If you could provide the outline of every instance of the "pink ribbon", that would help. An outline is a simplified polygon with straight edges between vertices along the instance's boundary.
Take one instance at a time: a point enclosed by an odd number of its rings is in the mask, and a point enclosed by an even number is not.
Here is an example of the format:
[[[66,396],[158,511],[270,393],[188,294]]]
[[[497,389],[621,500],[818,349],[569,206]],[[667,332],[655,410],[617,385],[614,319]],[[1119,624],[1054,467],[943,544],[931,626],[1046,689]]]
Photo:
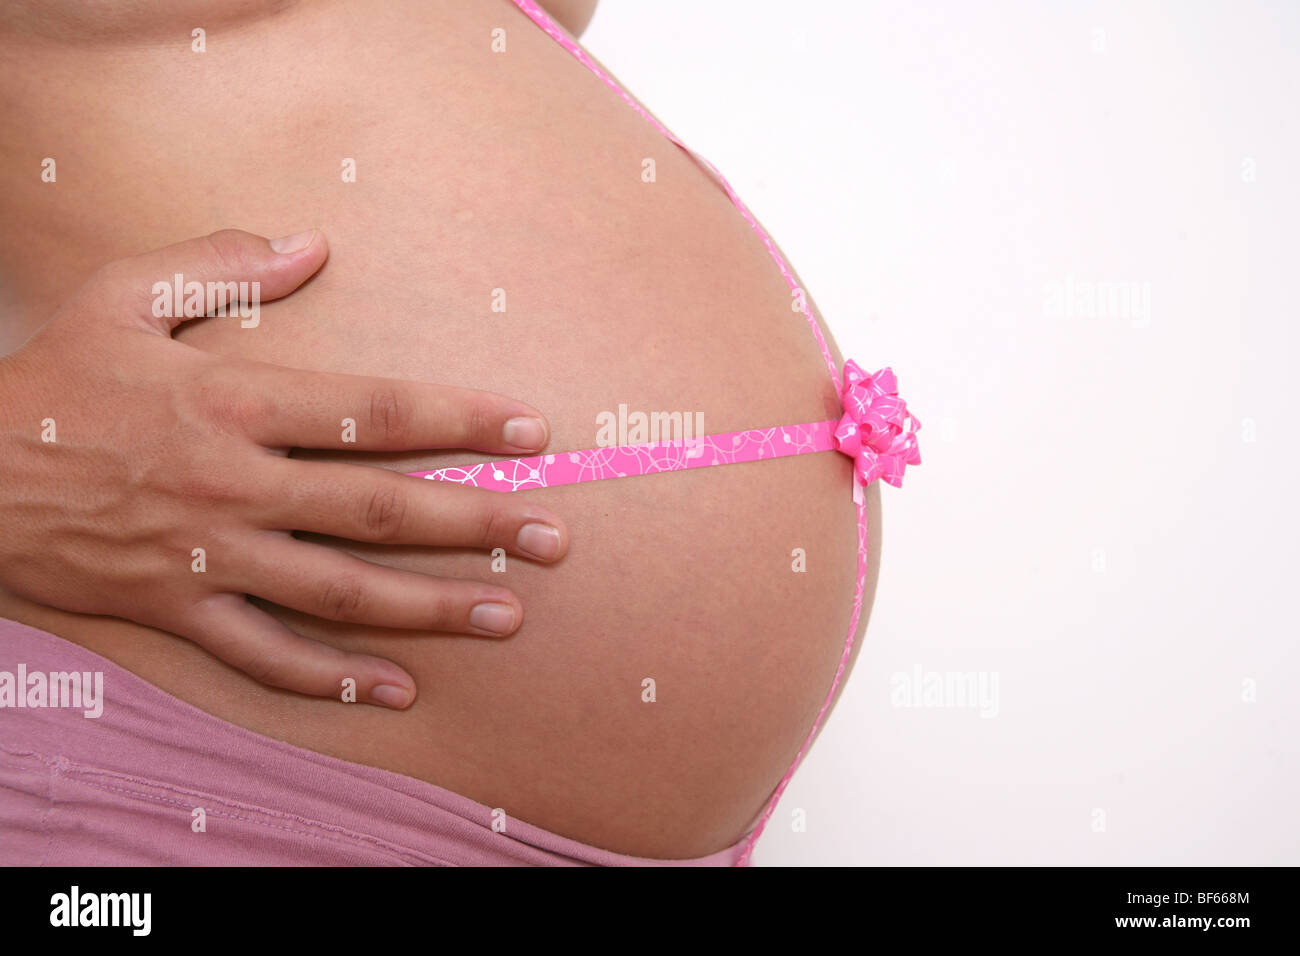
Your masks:
[[[921,426],[920,421],[907,410],[905,401],[898,397],[896,376],[889,367],[868,375],[853,360],[845,361],[841,387],[841,400],[844,412],[834,432],[836,448],[853,459],[855,475],[854,501],[862,503],[864,487],[878,478],[895,487],[901,487],[906,466],[921,464],[916,435]]]

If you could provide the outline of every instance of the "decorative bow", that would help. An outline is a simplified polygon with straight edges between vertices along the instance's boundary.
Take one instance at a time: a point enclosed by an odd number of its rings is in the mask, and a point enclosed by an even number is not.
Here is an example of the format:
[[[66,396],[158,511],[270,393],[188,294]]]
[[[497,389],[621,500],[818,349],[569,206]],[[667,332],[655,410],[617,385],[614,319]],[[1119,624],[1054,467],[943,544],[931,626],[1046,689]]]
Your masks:
[[[896,487],[901,487],[906,466],[921,464],[916,434],[922,423],[906,409],[906,403],[898,396],[896,377],[889,367],[868,375],[853,360],[845,362],[841,390],[841,400],[844,412],[834,432],[836,448],[854,460],[854,500],[861,504],[863,488],[878,478]]]

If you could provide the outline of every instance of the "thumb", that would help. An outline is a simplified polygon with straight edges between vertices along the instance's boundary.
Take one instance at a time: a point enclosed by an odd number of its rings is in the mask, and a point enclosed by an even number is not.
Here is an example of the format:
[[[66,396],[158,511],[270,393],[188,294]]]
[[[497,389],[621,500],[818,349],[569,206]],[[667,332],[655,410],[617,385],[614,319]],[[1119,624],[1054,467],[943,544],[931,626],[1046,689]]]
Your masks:
[[[256,324],[258,305],[290,294],[320,269],[328,255],[328,243],[317,228],[273,241],[241,230],[228,229],[185,241],[135,257],[115,261],[98,270],[80,296],[102,322],[106,307],[118,321],[167,335],[184,321],[209,315],[237,315],[243,317],[246,328]]]

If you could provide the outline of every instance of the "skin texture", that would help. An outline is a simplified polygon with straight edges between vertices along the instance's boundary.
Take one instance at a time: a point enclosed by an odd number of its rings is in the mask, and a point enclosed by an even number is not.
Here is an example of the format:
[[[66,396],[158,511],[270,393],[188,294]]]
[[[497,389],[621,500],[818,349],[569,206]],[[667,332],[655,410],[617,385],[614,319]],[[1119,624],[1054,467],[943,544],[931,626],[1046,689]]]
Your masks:
[[[575,38],[580,37],[590,22],[597,6],[597,0],[548,0],[539,4],[549,15],[556,22]]]
[[[0,266],[11,347],[100,263],[232,224],[271,235],[292,221],[319,227],[331,238],[330,262],[295,295],[264,306],[256,331],[209,319],[186,327],[177,338],[207,351],[304,368],[489,388],[536,406],[551,422],[550,452],[595,447],[597,414],[616,409],[702,412],[708,434],[838,417],[836,393],[813,337],[769,255],[722,191],[689,159],[507,2],[300,5],[209,33],[207,54],[191,54],[185,41],[131,41],[69,52],[56,43],[2,41],[9,115],[0,161],[16,186],[4,194]],[[449,549],[349,545],[347,550],[390,567],[508,585],[529,612],[512,638],[491,640],[343,625],[272,608],[290,627],[339,647],[392,658],[419,681],[421,696],[403,713],[305,698],[259,685],[188,643],[124,622],[64,614],[7,596],[0,612],[80,642],[215,715],[302,746],[422,778],[564,835],[620,852],[663,858],[698,856],[734,843],[756,816],[803,741],[836,670],[849,621],[857,560],[849,459],[831,453],[528,492],[568,524],[570,552],[553,567],[513,560],[497,575],[483,556]],[[489,456],[432,452],[365,459],[404,472],[483,460]],[[58,186],[40,183],[31,156],[59,158]],[[878,493],[873,487],[869,603],[878,559]],[[508,52],[491,53],[490,34],[505,27]],[[340,181],[342,159],[356,159],[357,182]],[[807,552],[807,573],[791,572],[793,548]],[[656,680],[657,702],[642,702],[643,679]],[[506,289],[507,311],[492,311],[493,289]],[[640,179],[645,157],[656,160],[656,182]]]
[[[190,638],[227,663],[272,686],[335,698],[344,678],[354,682],[358,700],[403,708],[415,697],[414,681],[393,664],[301,638],[245,601],[246,594],[351,623],[503,636],[516,630],[523,613],[514,595],[499,586],[390,570],[290,536],[295,528],[369,542],[496,549],[537,560],[557,560],[565,550],[563,523],[523,496],[505,496],[452,485],[417,484],[384,469],[287,459],[290,447],[338,447],[342,430],[321,412],[342,402],[360,410],[351,426],[355,449],[386,451],[463,446],[515,456],[544,446],[548,430],[535,409],[498,395],[418,383],[294,370],[205,352],[169,338],[184,321],[186,306],[153,309],[155,276],[180,273],[201,289],[209,281],[249,294],[233,315],[254,328],[253,283],[268,301],[291,293],[327,259],[326,240],[318,230],[274,241],[228,229],[101,268],[20,350],[0,359],[0,461],[4,462],[0,501],[6,532],[0,539],[0,581],[18,595],[65,610],[117,616]],[[183,577],[170,573],[187,553],[194,573]]]

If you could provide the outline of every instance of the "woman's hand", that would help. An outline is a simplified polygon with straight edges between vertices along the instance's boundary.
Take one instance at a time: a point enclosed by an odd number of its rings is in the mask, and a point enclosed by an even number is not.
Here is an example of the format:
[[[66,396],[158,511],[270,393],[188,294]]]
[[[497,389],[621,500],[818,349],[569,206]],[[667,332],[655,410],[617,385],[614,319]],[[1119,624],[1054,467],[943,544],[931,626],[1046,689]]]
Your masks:
[[[320,268],[328,253],[319,231],[272,243],[249,233],[227,230],[103,267],[18,351],[0,360],[0,584],[20,596],[64,610],[121,617],[182,635],[263,683],[312,695],[340,697],[351,677],[358,700],[402,709],[415,698],[412,677],[389,660],[340,650],[296,634],[246,600],[248,594],[313,615],[369,625],[481,635],[509,635],[523,618],[519,600],[505,588],[384,568],[290,535],[295,529],[366,542],[494,549],[546,561],[558,560],[568,544],[562,523],[527,498],[414,479],[384,469],[290,459],[289,447],[382,451],[456,447],[506,455],[534,453],[546,444],[549,429],[536,409],[488,392],[393,380],[308,372],[212,355],[170,339],[184,316],[167,316],[161,283],[260,283],[261,302],[287,296]]]

